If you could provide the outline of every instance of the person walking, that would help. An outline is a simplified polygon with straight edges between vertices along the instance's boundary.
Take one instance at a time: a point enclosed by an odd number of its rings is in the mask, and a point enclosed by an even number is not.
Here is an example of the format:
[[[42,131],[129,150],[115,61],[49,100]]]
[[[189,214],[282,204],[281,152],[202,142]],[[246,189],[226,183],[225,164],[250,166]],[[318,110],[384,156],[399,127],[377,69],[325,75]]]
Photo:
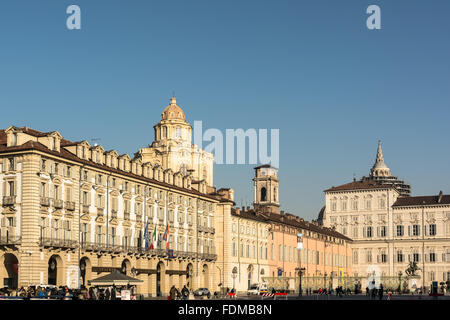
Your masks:
[[[384,291],[383,286],[380,282],[380,287],[378,291],[379,299],[380,300],[384,299],[383,298],[383,289]]]
[[[176,290],[175,285],[173,285],[170,290],[169,293],[170,300],[175,300],[176,294]]]
[[[189,294],[189,290],[187,288],[185,284],[182,289],[182,295],[184,300],[187,300]]]

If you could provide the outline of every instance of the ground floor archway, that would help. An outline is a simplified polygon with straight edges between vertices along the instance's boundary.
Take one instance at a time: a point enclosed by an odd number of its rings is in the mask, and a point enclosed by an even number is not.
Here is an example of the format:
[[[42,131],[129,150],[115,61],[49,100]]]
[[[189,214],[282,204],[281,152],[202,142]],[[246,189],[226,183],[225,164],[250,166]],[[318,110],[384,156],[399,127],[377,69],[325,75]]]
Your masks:
[[[2,269],[0,273],[2,277],[0,285],[3,287],[9,287],[7,288],[17,289],[18,285],[18,275],[19,263],[17,258],[14,254],[10,253],[6,253],[2,256],[1,260],[1,267]]]
[[[80,259],[80,265],[81,281],[81,285],[86,287],[88,282],[88,280],[92,280],[92,265],[90,260],[88,257],[84,257]]]
[[[49,258],[48,263],[48,284],[54,285],[58,286],[63,284],[63,261],[59,255],[53,255]]]

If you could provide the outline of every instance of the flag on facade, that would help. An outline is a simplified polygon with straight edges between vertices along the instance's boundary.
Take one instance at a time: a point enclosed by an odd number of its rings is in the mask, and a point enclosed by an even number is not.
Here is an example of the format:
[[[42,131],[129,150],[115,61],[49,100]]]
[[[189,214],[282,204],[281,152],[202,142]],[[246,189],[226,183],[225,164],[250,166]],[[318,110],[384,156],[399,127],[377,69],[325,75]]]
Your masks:
[[[168,239],[169,229],[169,225],[167,225],[163,238],[164,241],[167,241]]]
[[[150,247],[149,249],[152,250],[154,249],[154,243],[156,240],[156,225],[155,225],[153,233],[151,240]]]
[[[149,237],[148,226],[148,222],[147,222],[144,233],[145,245],[145,249],[148,250],[149,246],[149,239],[150,241]]]

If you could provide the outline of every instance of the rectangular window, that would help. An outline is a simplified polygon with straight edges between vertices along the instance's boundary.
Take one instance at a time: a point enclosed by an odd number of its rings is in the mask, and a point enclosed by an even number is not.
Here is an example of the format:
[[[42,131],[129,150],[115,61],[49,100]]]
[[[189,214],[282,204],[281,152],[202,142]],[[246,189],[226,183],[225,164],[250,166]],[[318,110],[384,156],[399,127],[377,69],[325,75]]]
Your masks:
[[[430,224],[429,227],[429,235],[431,236],[435,236],[436,234],[436,224]]]
[[[13,171],[15,170],[14,159],[15,158],[10,158],[8,159],[9,165],[9,171]]]
[[[403,261],[403,255],[402,251],[397,251],[397,262],[402,263]]]
[[[404,226],[402,225],[397,225],[396,228],[397,232],[397,236],[400,237],[404,235]]]
[[[412,226],[413,228],[412,227],[413,234],[411,235],[415,236],[419,236],[420,234],[420,226],[418,225],[414,225]]]
[[[386,231],[387,227],[385,226],[381,226],[380,229],[380,237],[386,237]]]
[[[15,185],[14,181],[9,181],[8,184],[9,192],[9,196],[14,196],[15,194]]]
[[[429,253],[429,261],[432,262],[436,262],[436,254],[434,252],[430,252],[432,253]]]

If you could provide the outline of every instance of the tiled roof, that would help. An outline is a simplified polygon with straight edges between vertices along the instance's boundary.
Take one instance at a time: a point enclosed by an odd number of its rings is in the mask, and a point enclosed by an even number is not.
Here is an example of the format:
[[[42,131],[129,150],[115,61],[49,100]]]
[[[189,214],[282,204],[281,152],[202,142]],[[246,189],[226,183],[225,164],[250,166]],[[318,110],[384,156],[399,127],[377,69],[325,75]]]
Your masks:
[[[93,167],[99,169],[141,180],[142,181],[181,191],[216,200],[218,199],[210,195],[199,192],[194,189],[187,189],[153,179],[131,173],[131,172],[124,171],[104,165],[96,163],[92,161],[82,159],[73,154],[62,147],[61,147],[59,152],[57,151],[51,150],[41,143],[36,141],[29,141],[22,145],[9,147],[6,146],[6,137],[5,130],[0,130],[0,153],[16,151],[21,151],[36,150],[59,157]],[[44,136],[47,134],[27,128],[27,133],[37,136]]]
[[[332,229],[320,226],[309,222],[302,219],[301,220],[297,220],[298,217],[291,215],[273,213],[265,212],[257,212],[253,209],[242,211],[236,214],[236,209],[233,208],[232,215],[243,218],[265,222],[273,222],[291,226],[302,229],[316,232],[320,234],[326,235],[342,239],[347,241],[351,241],[353,240],[336,231]]]
[[[433,205],[450,205],[450,195],[442,195],[439,203],[438,199],[439,201],[439,195],[435,195],[437,196],[423,196],[407,197],[403,197],[397,198],[396,202],[392,205],[395,207],[406,206],[412,206]]]
[[[326,192],[341,191],[361,190],[372,189],[382,189],[393,188],[393,187],[381,184],[381,183],[374,181],[366,181],[368,180],[360,181],[362,180],[355,181],[335,187],[330,188],[324,191]]]

